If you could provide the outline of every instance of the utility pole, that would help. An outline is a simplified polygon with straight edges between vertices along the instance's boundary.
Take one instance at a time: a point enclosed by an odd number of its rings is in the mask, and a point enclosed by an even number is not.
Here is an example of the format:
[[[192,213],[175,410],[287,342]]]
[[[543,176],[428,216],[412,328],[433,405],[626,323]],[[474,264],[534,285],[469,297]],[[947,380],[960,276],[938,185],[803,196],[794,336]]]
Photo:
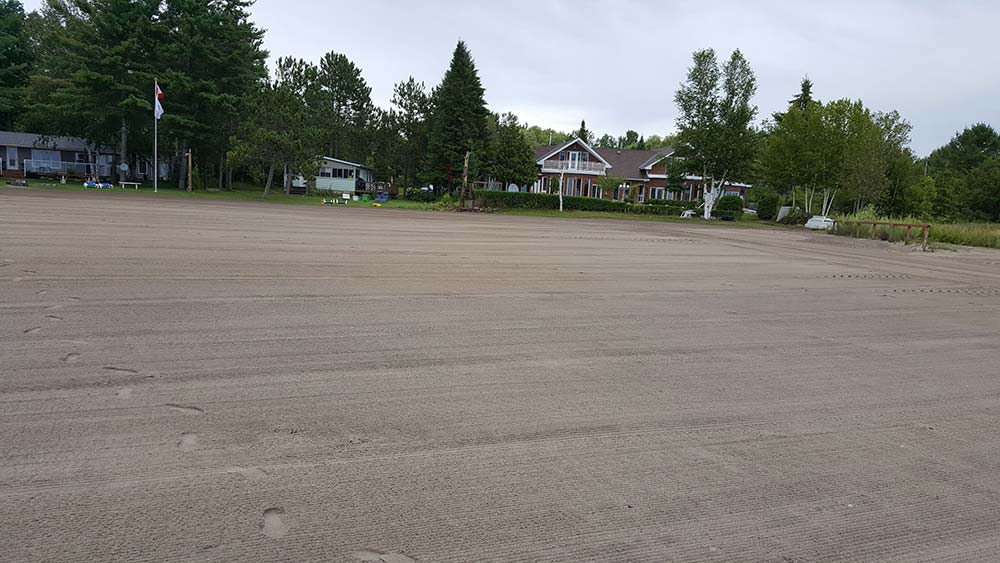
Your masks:
[[[187,153],[188,169],[188,174],[187,191],[190,192],[192,191],[192,152],[190,148]]]

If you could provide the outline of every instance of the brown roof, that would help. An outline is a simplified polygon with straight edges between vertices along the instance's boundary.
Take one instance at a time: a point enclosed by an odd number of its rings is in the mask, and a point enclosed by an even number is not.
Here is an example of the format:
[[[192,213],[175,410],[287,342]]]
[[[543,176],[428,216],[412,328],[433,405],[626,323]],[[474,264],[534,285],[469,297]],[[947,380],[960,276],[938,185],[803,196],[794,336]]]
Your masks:
[[[666,147],[652,150],[637,150],[601,148],[593,148],[597,153],[613,167],[607,173],[612,176],[636,180],[645,179],[645,175],[641,169],[651,163],[673,152],[674,148]],[[565,143],[558,145],[547,145],[535,147],[536,160],[542,158],[566,144]]]
[[[601,156],[612,165],[609,175],[629,179],[645,179],[645,175],[641,169],[646,165],[672,153],[674,149],[667,147],[653,150],[625,150],[599,148],[595,149]]]

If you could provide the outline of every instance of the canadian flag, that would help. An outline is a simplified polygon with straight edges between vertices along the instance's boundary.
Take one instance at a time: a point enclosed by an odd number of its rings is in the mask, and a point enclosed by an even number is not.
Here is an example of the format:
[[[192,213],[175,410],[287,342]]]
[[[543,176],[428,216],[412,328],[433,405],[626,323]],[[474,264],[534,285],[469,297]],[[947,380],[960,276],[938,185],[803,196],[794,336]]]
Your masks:
[[[164,98],[164,94],[160,88],[159,89],[158,83],[154,82],[155,93],[154,102],[154,117],[158,120],[163,116],[164,110],[160,102]]]

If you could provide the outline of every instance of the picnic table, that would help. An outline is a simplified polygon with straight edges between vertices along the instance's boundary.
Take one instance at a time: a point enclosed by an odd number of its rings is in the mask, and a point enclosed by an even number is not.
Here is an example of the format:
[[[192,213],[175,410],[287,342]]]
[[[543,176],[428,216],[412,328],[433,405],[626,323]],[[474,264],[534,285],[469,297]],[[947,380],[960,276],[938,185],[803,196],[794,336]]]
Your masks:
[[[139,182],[132,182],[123,181],[119,182],[119,184],[122,188],[123,189],[127,189],[127,186],[131,185],[132,186],[133,186],[137,191],[140,184]]]

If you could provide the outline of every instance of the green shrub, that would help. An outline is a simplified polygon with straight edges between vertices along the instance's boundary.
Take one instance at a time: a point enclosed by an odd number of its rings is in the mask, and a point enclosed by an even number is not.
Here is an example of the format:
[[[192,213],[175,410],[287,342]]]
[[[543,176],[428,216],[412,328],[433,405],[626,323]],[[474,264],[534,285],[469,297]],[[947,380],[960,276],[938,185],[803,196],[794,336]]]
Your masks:
[[[677,208],[681,210],[694,209],[701,203],[698,201],[664,200],[660,199],[651,199],[646,201],[646,204],[651,205],[663,206]]]
[[[414,188],[409,188],[404,191],[405,199],[418,202],[434,202],[437,198],[433,191],[424,191]]]
[[[479,206],[492,209],[559,209],[559,195],[535,193],[489,191],[478,191],[476,195]],[[569,210],[619,212],[623,213],[628,212],[629,205],[623,202],[603,199],[569,196],[563,196],[563,209]]]
[[[722,211],[738,211],[742,212],[743,206],[743,201],[742,197],[735,195],[725,195],[719,199],[713,208]]]
[[[796,207],[786,216],[780,221],[781,224],[790,225],[803,225],[813,216],[800,208]]]
[[[761,195],[757,202],[757,215],[759,219],[768,221],[773,220],[776,216],[778,211],[780,199],[776,193],[770,191]]]

